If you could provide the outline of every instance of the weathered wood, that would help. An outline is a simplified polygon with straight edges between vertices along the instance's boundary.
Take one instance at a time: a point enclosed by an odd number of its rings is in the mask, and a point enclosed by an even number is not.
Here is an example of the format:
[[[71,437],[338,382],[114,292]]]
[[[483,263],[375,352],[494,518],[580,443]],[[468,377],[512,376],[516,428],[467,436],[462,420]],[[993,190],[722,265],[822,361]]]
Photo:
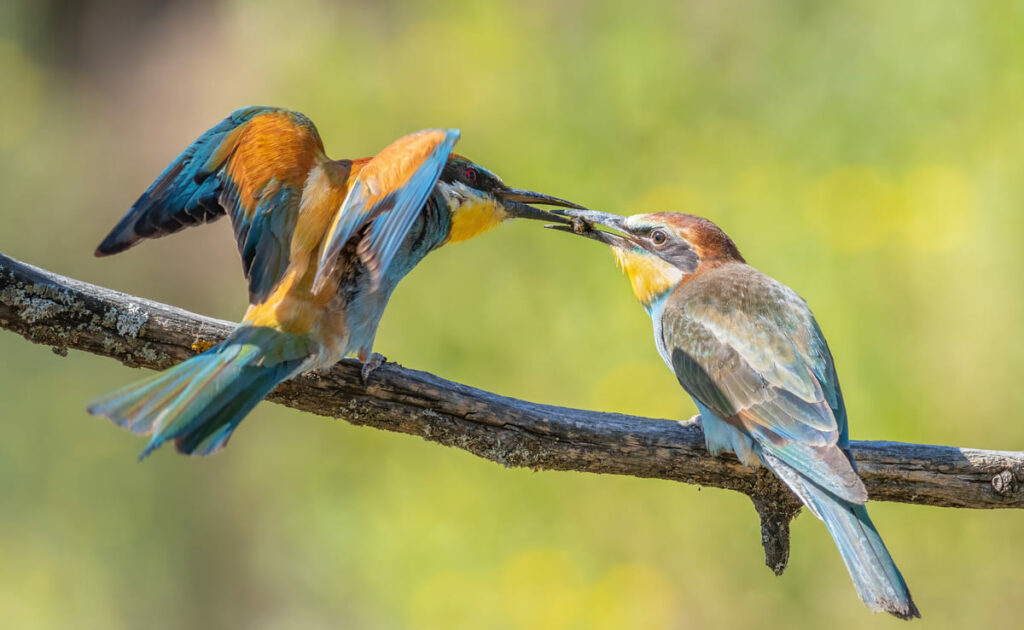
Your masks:
[[[672,421],[543,405],[501,396],[388,363],[374,372],[368,386],[363,386],[358,363],[347,359],[325,373],[306,374],[278,387],[268,399],[295,408],[357,424],[419,436],[507,466],[653,477],[739,491],[751,497],[762,519],[763,538],[768,566],[781,573],[788,555],[788,522],[798,511],[796,500],[774,477],[743,466],[734,458],[709,456],[699,423]],[[63,354],[70,348],[114,358],[127,365],[163,369],[183,360],[225,337],[234,324],[54,274],[0,255],[0,326]],[[853,442],[853,453],[872,500],[967,508],[1024,508],[1024,453],[890,442]]]

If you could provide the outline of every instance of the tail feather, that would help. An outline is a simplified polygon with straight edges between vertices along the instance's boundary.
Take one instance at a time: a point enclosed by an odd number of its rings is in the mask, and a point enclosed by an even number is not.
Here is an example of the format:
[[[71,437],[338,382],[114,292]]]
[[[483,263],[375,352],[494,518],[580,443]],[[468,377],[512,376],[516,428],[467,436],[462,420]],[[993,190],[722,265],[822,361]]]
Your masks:
[[[179,452],[202,456],[214,454],[224,447],[239,422],[233,421],[211,432],[207,435],[198,433],[176,438],[175,447]]]
[[[845,501],[801,476],[786,464],[773,456],[762,453],[762,457],[768,465],[798,496],[807,507],[825,523],[837,546],[860,598],[875,612],[887,612],[901,619],[919,618],[920,614],[905,582],[868,515],[865,506]]]
[[[169,440],[174,440],[178,452],[207,456],[223,448],[237,425],[277,385],[300,371],[309,353],[309,343],[297,343],[295,337],[271,328],[242,326],[223,343],[171,369],[115,391],[91,403],[88,408],[89,413],[107,418],[137,434],[153,434],[139,458],[143,458]]]
[[[295,371],[295,365],[287,363],[267,368],[248,368],[251,373],[240,378],[238,382],[244,385],[224,392],[208,407],[206,412],[193,421],[191,430],[174,434],[175,447],[178,452],[196,455],[210,455],[223,448],[234,430],[245,416],[267,395],[281,382],[290,377]]]

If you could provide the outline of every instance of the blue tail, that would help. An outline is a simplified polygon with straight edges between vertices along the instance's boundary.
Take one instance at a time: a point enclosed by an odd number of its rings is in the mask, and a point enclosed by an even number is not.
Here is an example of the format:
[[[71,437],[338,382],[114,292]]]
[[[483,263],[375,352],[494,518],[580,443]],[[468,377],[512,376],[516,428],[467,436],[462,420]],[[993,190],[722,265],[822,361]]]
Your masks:
[[[845,563],[860,598],[875,612],[887,612],[902,619],[920,618],[920,614],[899,571],[869,517],[865,506],[845,501],[803,477],[779,459],[761,454],[765,462],[798,496],[807,508],[823,521],[833,538]]]
[[[140,456],[140,460],[172,438],[179,453],[208,456],[224,447],[235,428],[254,406],[281,382],[296,374],[310,353],[308,340],[267,327],[240,326],[222,343],[168,370],[115,391],[92,402],[88,407],[89,413],[107,418],[137,434],[152,434],[150,441]]]

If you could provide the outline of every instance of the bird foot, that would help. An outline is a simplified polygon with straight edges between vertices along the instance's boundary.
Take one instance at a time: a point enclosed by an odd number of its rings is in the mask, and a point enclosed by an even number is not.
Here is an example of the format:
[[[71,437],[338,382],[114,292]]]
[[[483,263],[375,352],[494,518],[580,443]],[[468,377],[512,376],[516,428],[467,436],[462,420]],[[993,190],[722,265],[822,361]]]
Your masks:
[[[364,386],[368,385],[370,377],[379,367],[385,363],[386,359],[382,354],[374,352],[370,355],[368,359],[364,361],[361,370],[361,378]]]
[[[699,413],[692,416],[687,422],[689,424],[693,424],[702,428],[702,419]]]
[[[308,374],[315,376],[318,378],[326,378],[332,370],[334,366],[328,366],[315,368],[309,371]]]

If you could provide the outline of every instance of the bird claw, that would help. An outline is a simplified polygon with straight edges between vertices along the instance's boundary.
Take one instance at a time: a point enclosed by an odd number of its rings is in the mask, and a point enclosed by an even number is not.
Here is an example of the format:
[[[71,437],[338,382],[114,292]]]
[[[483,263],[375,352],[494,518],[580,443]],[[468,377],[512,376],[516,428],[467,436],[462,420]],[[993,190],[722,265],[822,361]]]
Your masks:
[[[319,378],[326,378],[330,373],[333,369],[333,365],[329,366],[314,368],[307,373]]]
[[[364,386],[368,385],[370,377],[377,369],[385,363],[386,359],[382,354],[373,352],[368,359],[363,362],[361,369],[361,378]]]

